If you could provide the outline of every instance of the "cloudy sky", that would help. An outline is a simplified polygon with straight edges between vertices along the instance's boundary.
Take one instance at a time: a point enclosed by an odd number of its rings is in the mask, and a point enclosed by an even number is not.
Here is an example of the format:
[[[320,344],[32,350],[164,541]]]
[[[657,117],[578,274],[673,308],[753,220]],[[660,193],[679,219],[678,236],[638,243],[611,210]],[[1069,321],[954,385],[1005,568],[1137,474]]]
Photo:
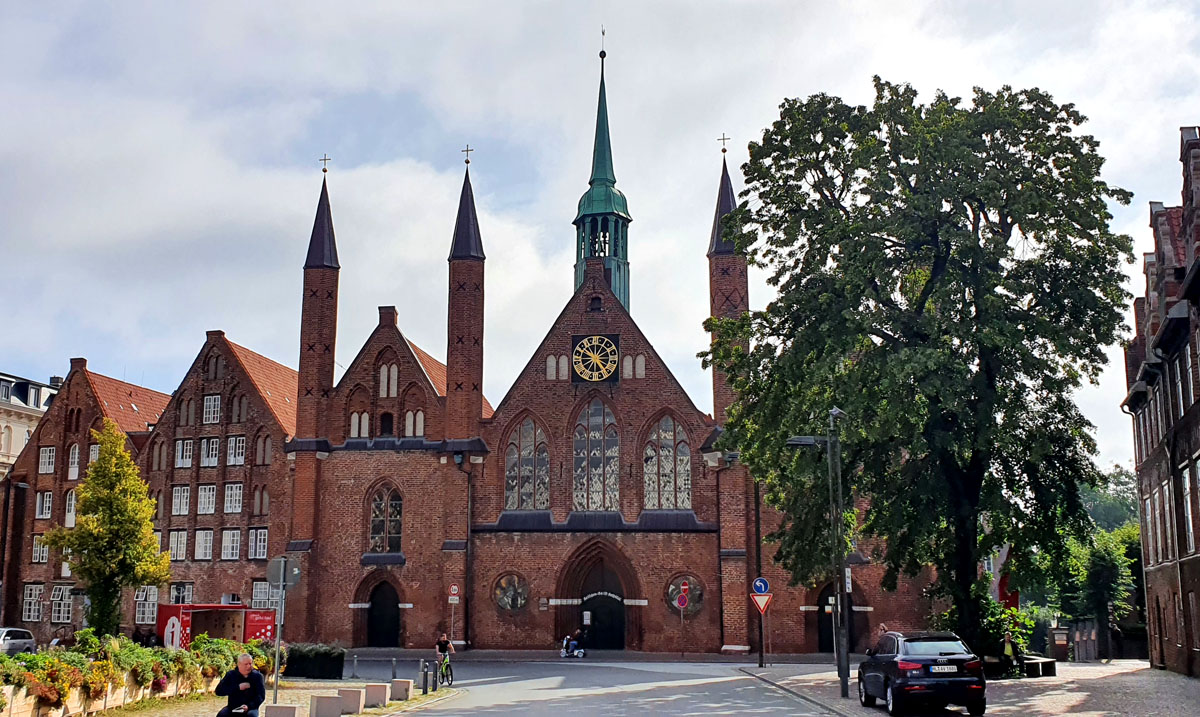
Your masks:
[[[0,7],[0,98],[0,265],[4,266],[6,331],[0,334],[2,368],[41,380],[67,371],[69,356],[87,356],[91,369],[171,392],[211,329],[291,366],[297,357],[301,268],[321,179],[317,157],[331,155],[329,181],[342,270],[338,362],[347,365],[377,321],[377,305],[398,305],[405,335],[437,356],[445,353],[446,258],[463,167],[460,148],[471,143],[473,180],[488,261],[485,390],[497,404],[572,291],[572,219],[590,167],[601,24],[607,28],[609,104],[618,184],[630,199],[632,313],[702,409],[711,410],[709,379],[694,357],[708,342],[700,326],[707,308],[706,246],[720,165],[718,135],[732,135],[731,164],[745,161],[745,144],[774,119],[780,99],[823,91],[868,103],[873,74],[912,83],[928,97],[936,88],[967,95],[972,86],[1038,86],[1082,108],[1109,161],[1105,178],[1136,193],[1132,207],[1116,209],[1116,229],[1133,235],[1139,253],[1150,248],[1147,201],[1180,202],[1179,126],[1200,123],[1200,7],[1194,2],[798,2],[609,2],[352,3],[7,3]],[[1118,361],[1079,399],[1098,428],[1104,462],[1130,462],[1129,420],[1116,408],[1126,389]],[[770,296],[757,276],[751,304],[762,307]],[[1129,266],[1130,290],[1143,290],[1139,266]]]

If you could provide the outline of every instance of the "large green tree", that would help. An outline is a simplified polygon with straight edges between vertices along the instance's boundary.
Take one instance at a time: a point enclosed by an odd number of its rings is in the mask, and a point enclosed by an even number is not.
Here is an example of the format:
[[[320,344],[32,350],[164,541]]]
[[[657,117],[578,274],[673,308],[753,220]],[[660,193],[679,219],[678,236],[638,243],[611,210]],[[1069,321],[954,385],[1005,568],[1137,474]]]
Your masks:
[[[972,596],[981,557],[1010,542],[1017,562],[1039,552],[1065,561],[1067,535],[1085,534],[1090,524],[1079,489],[1099,482],[1092,428],[1071,397],[1084,380],[1095,381],[1105,361],[1104,348],[1118,341],[1127,300],[1122,263],[1131,262],[1131,238],[1111,231],[1109,201],[1128,203],[1131,195],[1102,181],[1098,141],[1078,129],[1086,120],[1071,104],[1061,105],[1039,89],[976,91],[968,102],[940,92],[924,105],[913,88],[876,79],[874,105],[858,107],[826,94],[783,101],[779,118],[750,146],[741,204],[724,229],[768,275],[779,296],[765,309],[735,319],[709,320],[717,339],[705,358],[729,375],[740,397],[728,416],[728,437],[785,517],[776,556],[800,582],[813,582],[830,574],[825,456],[784,447],[789,434],[821,433],[831,406],[847,411],[842,423],[848,492],[870,499],[858,527],[864,536],[878,536],[889,588],[903,574],[934,565],[941,592],[952,600],[964,638],[976,634],[980,607]]]
[[[86,615],[88,624],[100,634],[117,634],[121,621],[121,588],[144,585],[161,585],[170,579],[169,555],[162,552],[153,532],[154,500],[149,497],[148,488],[126,448],[126,437],[114,422],[106,419],[100,431],[91,431],[99,446],[98,458],[89,465],[86,475],[76,490],[76,525],[71,528],[58,527],[46,534],[46,542],[53,548],[69,552],[71,570],[82,582],[90,602]]]

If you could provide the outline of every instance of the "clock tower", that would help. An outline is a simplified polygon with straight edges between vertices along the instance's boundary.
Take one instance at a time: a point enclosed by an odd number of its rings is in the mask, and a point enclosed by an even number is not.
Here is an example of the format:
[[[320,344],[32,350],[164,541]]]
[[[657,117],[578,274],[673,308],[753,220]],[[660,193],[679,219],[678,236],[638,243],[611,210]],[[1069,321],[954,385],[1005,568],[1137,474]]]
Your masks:
[[[628,227],[631,220],[624,194],[616,188],[608,121],[604,74],[605,51],[600,51],[601,75],[591,177],[588,188],[579,201],[577,215],[573,222],[576,229],[575,289],[584,282],[586,261],[590,258],[602,258],[605,279],[628,312],[630,307],[629,298]]]

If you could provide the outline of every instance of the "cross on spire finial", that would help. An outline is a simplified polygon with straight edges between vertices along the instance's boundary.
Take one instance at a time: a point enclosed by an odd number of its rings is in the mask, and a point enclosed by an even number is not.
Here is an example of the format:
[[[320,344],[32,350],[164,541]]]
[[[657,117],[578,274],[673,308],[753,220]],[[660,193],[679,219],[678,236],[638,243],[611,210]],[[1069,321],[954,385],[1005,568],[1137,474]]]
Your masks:
[[[323,157],[318,160],[322,162],[323,167],[322,168],[322,173],[327,173],[327,163],[332,159],[328,157],[327,153],[323,153]]]
[[[724,155],[727,151],[726,146],[726,142],[732,138],[728,137],[723,131],[722,137],[721,137],[716,140],[722,143],[722,147],[721,151]]]
[[[466,154],[465,160],[465,164],[470,164],[469,153],[477,150],[471,148],[468,143],[464,149],[460,151]]]
[[[602,48],[599,54],[599,56],[602,61],[602,67],[603,65],[603,61],[606,56],[606,52],[604,48],[606,32],[604,27],[602,24],[601,28],[602,44]]]

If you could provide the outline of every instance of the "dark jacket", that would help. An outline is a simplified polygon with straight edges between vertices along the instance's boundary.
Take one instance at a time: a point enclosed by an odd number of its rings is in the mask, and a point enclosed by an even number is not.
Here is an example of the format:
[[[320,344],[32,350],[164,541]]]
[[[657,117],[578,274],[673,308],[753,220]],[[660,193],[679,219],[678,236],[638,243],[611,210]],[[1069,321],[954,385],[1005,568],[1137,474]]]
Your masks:
[[[258,709],[265,700],[265,681],[263,676],[259,671],[252,669],[248,676],[243,677],[236,667],[225,675],[215,688],[215,695],[228,697],[228,708],[232,709],[245,705],[252,710]],[[244,682],[250,682],[250,688],[243,690],[238,687]]]

